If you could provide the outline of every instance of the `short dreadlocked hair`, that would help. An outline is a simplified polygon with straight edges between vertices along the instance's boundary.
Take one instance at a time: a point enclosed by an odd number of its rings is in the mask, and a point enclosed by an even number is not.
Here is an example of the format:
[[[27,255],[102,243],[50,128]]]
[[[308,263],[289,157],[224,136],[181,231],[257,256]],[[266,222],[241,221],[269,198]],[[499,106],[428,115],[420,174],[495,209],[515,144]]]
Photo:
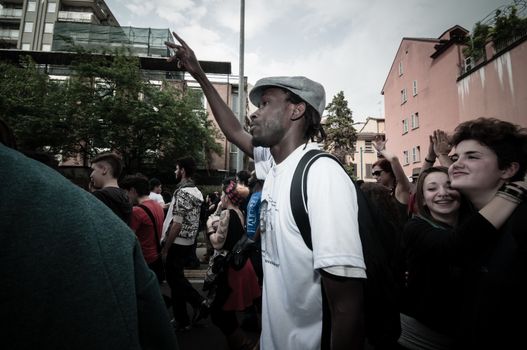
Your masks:
[[[305,103],[306,109],[304,113],[304,117],[306,121],[304,131],[304,138],[306,141],[309,140],[320,143],[326,138],[326,134],[321,124],[321,116],[316,109],[301,98],[297,95],[286,89],[282,89],[287,95],[287,101],[294,104]]]

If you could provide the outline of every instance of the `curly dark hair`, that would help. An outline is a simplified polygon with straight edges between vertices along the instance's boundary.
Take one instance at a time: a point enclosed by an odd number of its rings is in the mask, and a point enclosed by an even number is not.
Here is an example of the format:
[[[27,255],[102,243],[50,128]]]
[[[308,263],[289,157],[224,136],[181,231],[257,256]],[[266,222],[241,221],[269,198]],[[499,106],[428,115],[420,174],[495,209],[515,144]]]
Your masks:
[[[306,102],[300,97],[287,89],[282,89],[287,95],[287,101],[294,104],[305,103],[306,105],[306,109],[303,115],[305,119],[304,138],[306,141],[309,140],[320,143],[325,140],[326,134],[321,124],[321,116],[315,108]]]
[[[391,174],[394,179],[395,179],[395,175],[392,168],[391,163],[385,158],[379,158],[374,164],[373,162],[372,168],[375,168],[373,167],[378,166],[384,171]]]
[[[139,196],[148,196],[150,192],[149,183],[147,179],[141,176],[135,175],[128,175],[118,184],[122,189],[129,190],[132,188],[134,188]]]
[[[184,157],[176,160],[175,164],[181,169],[184,169],[187,177],[193,177],[196,171],[196,164],[194,158],[190,157]]]
[[[509,180],[514,181],[524,180],[527,169],[527,129],[506,121],[501,120],[494,118],[480,118],[465,122],[458,125],[452,138],[452,144],[455,146],[465,140],[474,140],[491,149],[497,156],[499,169],[503,170],[516,161],[519,165],[519,171]]]

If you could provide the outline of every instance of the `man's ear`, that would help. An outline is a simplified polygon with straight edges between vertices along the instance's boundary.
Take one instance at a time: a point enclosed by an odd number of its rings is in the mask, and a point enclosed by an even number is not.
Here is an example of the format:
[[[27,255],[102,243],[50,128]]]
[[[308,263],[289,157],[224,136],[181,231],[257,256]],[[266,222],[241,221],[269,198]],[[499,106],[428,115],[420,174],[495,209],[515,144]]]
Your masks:
[[[292,116],[291,115],[291,120],[295,121],[296,120],[300,119],[304,114],[306,110],[306,104],[303,102],[300,103],[295,105]]]
[[[514,177],[519,170],[520,167],[518,162],[511,162],[505,169],[501,170],[502,173],[501,178],[506,181],[510,180],[513,176]]]
[[[110,170],[108,165],[104,163],[102,163],[101,165],[100,163],[101,171],[102,175],[106,175],[109,171]]]

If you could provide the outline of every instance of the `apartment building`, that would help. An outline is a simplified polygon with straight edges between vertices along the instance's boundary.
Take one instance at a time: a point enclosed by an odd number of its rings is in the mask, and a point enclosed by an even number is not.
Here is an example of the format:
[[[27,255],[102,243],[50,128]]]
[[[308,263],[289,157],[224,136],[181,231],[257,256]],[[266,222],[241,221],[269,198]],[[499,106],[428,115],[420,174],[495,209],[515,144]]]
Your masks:
[[[210,106],[204,95],[203,97],[203,107],[207,110],[208,118],[212,123],[219,130],[220,136],[216,138],[216,142],[221,145],[223,151],[223,155],[211,154],[210,153],[207,166],[209,170],[217,170],[221,172],[233,173],[237,171],[237,159],[239,150],[235,145],[228,141],[221,131],[213,116]],[[239,77],[228,74],[206,74],[222,99],[231,109],[239,119]],[[246,109],[245,113],[246,119],[241,125],[248,126],[248,117],[256,108],[249,103],[246,103]],[[253,161],[244,155],[243,160],[243,169],[254,169]],[[186,75],[188,88],[200,89],[198,84]],[[245,95],[246,100],[249,91],[246,90]]]
[[[357,131],[357,139],[355,147],[355,152],[353,156],[352,162],[354,166],[354,176],[358,179],[364,180],[366,182],[373,182],[377,180],[373,178],[372,171],[372,166],[378,159],[376,150],[374,148],[372,142],[377,135],[383,137],[385,134],[385,122],[384,118],[380,118],[368,117],[361,127]]]
[[[70,74],[67,65],[71,60],[71,55],[67,53],[70,43],[84,47],[96,52],[100,49],[108,49],[125,46],[135,55],[140,57],[141,68],[152,84],[161,84],[161,80],[165,79],[184,88],[200,89],[189,75],[181,71],[176,71],[166,63],[165,57],[170,54],[163,42],[174,39],[168,29],[121,27],[104,0],[0,0],[0,58],[18,62],[20,54],[30,54],[35,61],[52,76],[61,79]],[[238,76],[231,76],[231,66],[229,62],[221,62],[201,61],[201,65],[224,101],[238,114]],[[237,148],[221,136],[216,139],[223,149],[223,155],[210,155],[207,166],[208,169],[232,172],[236,171]],[[78,157],[69,159],[62,164],[69,166],[81,166],[87,162]],[[203,107],[207,109],[210,120],[215,123],[212,113],[205,98],[203,98]],[[17,49],[28,53],[1,49]]]
[[[407,175],[412,176],[412,170],[422,167],[429,143],[429,136],[435,129],[441,129],[451,133],[460,122],[482,117],[494,117],[527,127],[527,65],[527,33],[512,38],[508,42],[497,45],[489,40],[486,45],[483,57],[476,61],[466,58],[464,52],[470,34],[468,30],[457,25],[445,31],[437,38],[403,38],[396,54],[382,90],[385,103],[385,120],[386,136],[389,141],[387,145],[399,158]]]
[[[118,22],[106,4],[103,0],[0,0],[0,48],[39,51],[52,51],[53,37],[56,24],[71,22],[94,24],[106,26],[119,26]]]

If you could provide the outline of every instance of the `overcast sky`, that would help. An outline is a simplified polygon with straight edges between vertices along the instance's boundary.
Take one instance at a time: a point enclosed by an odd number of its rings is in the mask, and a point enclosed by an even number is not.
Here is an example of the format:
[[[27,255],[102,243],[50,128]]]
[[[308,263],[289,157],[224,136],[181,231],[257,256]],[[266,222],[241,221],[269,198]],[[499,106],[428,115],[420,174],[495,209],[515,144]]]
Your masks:
[[[261,77],[280,75],[304,75],[323,84],[326,90],[326,103],[330,102],[333,96],[342,90],[353,113],[354,121],[363,121],[367,116],[384,117],[383,97],[380,93],[396,52],[403,37],[415,37],[438,38],[446,29],[458,24],[471,31],[476,22],[483,19],[499,6],[512,4],[512,0],[302,0],[245,0],[245,74],[252,85]],[[175,31],[192,47],[200,60],[231,62],[233,74],[238,74],[239,54],[240,0],[105,0],[122,26],[165,28]]]

